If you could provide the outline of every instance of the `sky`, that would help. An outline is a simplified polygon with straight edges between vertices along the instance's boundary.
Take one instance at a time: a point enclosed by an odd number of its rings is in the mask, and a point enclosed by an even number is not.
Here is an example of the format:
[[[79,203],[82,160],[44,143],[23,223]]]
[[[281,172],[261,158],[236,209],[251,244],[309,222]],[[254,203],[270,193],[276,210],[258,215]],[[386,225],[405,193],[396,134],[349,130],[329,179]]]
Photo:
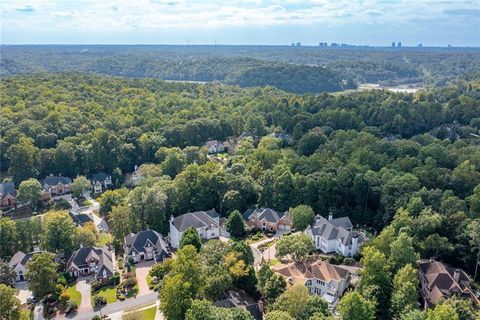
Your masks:
[[[394,41],[401,41],[404,46],[415,46],[421,43],[425,46],[480,46],[480,0],[264,0],[231,0],[227,1],[211,0],[200,1],[170,0],[77,0],[2,0],[0,2],[1,44],[213,44],[254,45],[262,44],[273,45],[288,45],[293,42],[300,42],[304,45],[316,45],[320,42],[331,42],[365,45],[388,46]]]

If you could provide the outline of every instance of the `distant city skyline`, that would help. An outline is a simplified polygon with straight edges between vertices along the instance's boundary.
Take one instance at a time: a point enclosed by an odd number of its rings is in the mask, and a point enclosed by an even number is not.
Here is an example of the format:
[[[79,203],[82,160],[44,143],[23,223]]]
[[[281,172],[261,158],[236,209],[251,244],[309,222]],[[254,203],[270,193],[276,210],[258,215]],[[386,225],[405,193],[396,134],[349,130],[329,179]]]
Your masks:
[[[318,46],[320,42],[389,47],[392,42],[401,42],[403,47],[414,47],[421,43],[425,46],[463,46],[480,47],[480,1],[476,0],[336,0],[285,0],[244,0],[218,1],[153,0],[119,1],[106,0],[64,1],[30,0],[4,0],[1,5],[1,44],[187,44],[252,45],[288,45],[299,42],[304,46]]]

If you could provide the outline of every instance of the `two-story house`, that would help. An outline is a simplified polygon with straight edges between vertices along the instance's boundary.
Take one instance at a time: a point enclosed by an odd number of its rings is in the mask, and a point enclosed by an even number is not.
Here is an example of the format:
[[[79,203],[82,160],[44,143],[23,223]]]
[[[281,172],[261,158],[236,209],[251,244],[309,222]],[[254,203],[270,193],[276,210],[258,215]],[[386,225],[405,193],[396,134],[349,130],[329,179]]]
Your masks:
[[[307,287],[310,294],[315,294],[325,299],[328,303],[332,304],[341,297],[350,284],[351,278],[349,271],[338,266],[330,264],[326,261],[319,260],[311,263],[292,262],[288,264],[278,264],[272,267],[273,271],[285,278],[287,282],[292,285],[299,283]]]
[[[456,268],[449,267],[441,262],[431,259],[421,261],[419,267],[421,287],[421,295],[424,301],[425,308],[430,307],[434,307],[436,303],[443,299],[447,299],[453,296],[456,296],[460,299],[467,299],[472,301],[475,306],[479,306],[479,300],[474,293],[471,287],[472,280],[469,277],[463,270]]]
[[[112,258],[112,254],[109,249],[105,246],[101,248],[99,247],[90,246],[88,247],[82,247],[74,252],[68,261],[66,271],[75,277],[93,275],[95,279],[105,284],[114,273],[114,266]]]
[[[24,253],[20,251],[16,252],[12,257],[9,262],[9,266],[16,274],[15,282],[19,282],[24,281],[26,280],[27,264],[34,255],[41,252],[38,247],[35,247],[34,251],[30,253]]]
[[[16,196],[15,187],[13,182],[3,182],[5,183],[0,183],[0,207],[5,208],[11,207],[15,205],[16,203]]]
[[[362,236],[353,230],[353,225],[348,217],[337,218],[333,219],[332,214],[329,214],[328,220],[318,214],[315,218],[315,222],[312,226],[308,226],[304,233],[311,237],[314,242],[316,249],[321,251],[324,253],[330,253],[335,252],[341,255],[350,257],[358,254],[363,241]]]
[[[251,226],[255,227],[264,231],[276,232],[278,230],[291,230],[292,224],[289,212],[278,212],[272,209],[268,208],[253,208],[247,210],[243,213],[243,217],[247,224]]]
[[[133,233],[128,234],[124,239],[124,245],[125,261],[132,259],[135,263],[146,260],[155,260],[156,262],[160,262],[171,256],[166,243],[161,234],[153,230],[148,229],[139,232],[135,234]]]
[[[49,199],[53,197],[66,194],[71,192],[71,185],[72,181],[71,178],[62,176],[56,176],[50,175],[44,179],[42,184],[43,188],[43,196],[45,199]]]
[[[111,175],[104,172],[99,172],[94,174],[93,174],[90,179],[92,186],[94,194],[100,194],[106,190],[113,187],[112,179]]]
[[[220,153],[225,151],[225,147],[222,141],[214,140],[210,140],[206,142],[204,146],[207,148],[209,154],[211,154]]]
[[[193,227],[196,229],[201,239],[206,240],[220,237],[220,218],[214,209],[206,211],[200,211],[191,213],[187,213],[176,217],[171,216],[170,223],[170,230],[169,237],[172,248],[179,248],[180,243],[182,236],[186,229]]]

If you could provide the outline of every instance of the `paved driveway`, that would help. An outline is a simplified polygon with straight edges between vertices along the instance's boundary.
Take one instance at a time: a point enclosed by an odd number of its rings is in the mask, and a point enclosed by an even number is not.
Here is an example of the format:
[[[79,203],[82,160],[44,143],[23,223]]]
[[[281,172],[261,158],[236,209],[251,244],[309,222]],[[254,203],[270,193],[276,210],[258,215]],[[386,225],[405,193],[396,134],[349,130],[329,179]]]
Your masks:
[[[28,283],[27,281],[23,281],[15,284],[15,287],[18,291],[17,297],[20,301],[21,304],[23,304],[27,303],[27,298],[31,296],[33,294],[32,293],[28,288]]]
[[[92,310],[91,299],[91,287],[90,280],[85,278],[80,278],[78,282],[77,283],[76,288],[80,293],[82,297],[80,306],[78,306],[78,311],[81,312],[90,311]]]
[[[152,261],[144,261],[137,264],[136,265],[136,276],[139,288],[139,291],[138,296],[140,296],[148,294],[152,292],[148,287],[147,283],[146,278],[150,270],[154,263],[153,259]]]

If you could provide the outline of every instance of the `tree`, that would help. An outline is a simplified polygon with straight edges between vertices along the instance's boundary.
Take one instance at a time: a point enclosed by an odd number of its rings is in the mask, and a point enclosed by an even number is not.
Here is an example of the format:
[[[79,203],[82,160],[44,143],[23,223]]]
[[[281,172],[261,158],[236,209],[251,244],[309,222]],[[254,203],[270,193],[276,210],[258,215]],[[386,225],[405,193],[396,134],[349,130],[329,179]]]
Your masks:
[[[83,196],[84,193],[91,188],[91,182],[84,176],[77,176],[73,181],[71,185],[71,189],[74,196],[79,197]]]
[[[216,320],[217,318],[215,314],[215,310],[210,302],[206,300],[194,300],[191,305],[191,306],[186,313],[185,318],[185,320]]]
[[[309,156],[315,152],[326,140],[326,138],[322,131],[317,129],[318,130],[313,130],[309,132],[304,135],[300,139],[298,143],[297,152],[301,155]]]
[[[11,285],[15,284],[14,283],[14,279],[16,278],[16,272],[11,268],[7,262],[1,259],[0,260],[0,284]]]
[[[35,178],[38,174],[38,169],[39,149],[34,145],[34,141],[32,138],[21,136],[17,144],[13,144],[8,148],[7,153],[7,157],[10,161],[10,166],[8,170],[9,174],[13,177],[14,184],[18,186],[21,182],[30,178]]]
[[[397,238],[390,246],[390,256],[388,261],[391,266],[394,273],[400,269],[404,266],[408,264],[414,265],[419,258],[419,254],[415,252],[413,245],[413,238],[409,236],[406,232],[401,232]]]
[[[145,185],[142,185],[137,187],[130,192],[128,201],[131,207],[132,213],[135,219],[139,221],[142,229],[149,228],[163,232],[165,227],[166,215],[166,207],[167,197],[163,191],[157,186],[150,187]]]
[[[466,231],[469,241],[471,247],[471,251],[475,253],[476,255],[476,262],[474,275],[474,279],[476,279],[477,278],[478,268],[480,264],[480,218],[472,220],[467,226],[467,230]]]
[[[6,285],[2,283],[0,285],[0,320],[19,320],[21,313],[21,306],[20,302],[16,296],[17,294],[17,290]]]
[[[51,211],[44,215],[44,232],[43,245],[48,251],[53,252],[61,251],[67,254],[71,253],[75,246],[75,234],[76,228],[71,218],[66,211]]]
[[[182,235],[182,237],[180,243],[180,248],[182,248],[188,245],[192,245],[199,253],[202,246],[201,240],[198,234],[198,233],[194,227],[190,227],[186,229]]]
[[[297,230],[304,230],[306,227],[314,222],[315,216],[313,209],[310,206],[306,205],[300,205],[294,208],[290,208],[290,213],[293,223],[294,228]]]
[[[204,286],[204,277],[202,273],[202,267],[199,261],[199,257],[195,247],[191,245],[186,245],[177,251],[177,258],[174,260],[171,274],[176,275],[181,275],[184,282],[189,282],[189,291],[193,300],[196,296],[200,293]]]
[[[356,291],[346,293],[340,301],[338,307],[338,312],[340,313],[341,319],[346,320],[375,320],[375,303],[366,299]]]
[[[257,275],[258,281],[257,285],[260,293],[265,300],[270,304],[274,302],[276,298],[282,294],[285,290],[287,285],[283,277],[273,273],[269,266],[265,261],[260,267]]]
[[[56,288],[57,274],[57,264],[55,263],[51,254],[46,252],[41,252],[33,256],[27,264],[27,271],[26,276],[29,281],[29,288],[32,292],[35,297],[42,298],[49,294],[54,292]]]
[[[326,315],[328,314],[328,304],[319,297],[309,295],[308,290],[303,284],[297,284],[290,287],[277,298],[272,308],[274,310],[286,311],[292,318],[302,320],[308,320],[313,314],[318,313]]]
[[[439,256],[451,253],[454,249],[454,246],[450,243],[446,237],[443,237],[436,233],[434,233],[425,238],[420,244],[421,251],[423,252],[423,256],[438,258]]]
[[[114,206],[118,206],[123,203],[124,203],[128,193],[127,189],[121,188],[123,189],[108,190],[103,193],[98,200],[98,201],[100,205],[100,214],[105,215],[109,214]]]
[[[460,320],[458,315],[452,305],[446,304],[439,304],[433,309],[429,309],[427,315],[428,315],[427,319],[430,320]]]
[[[138,231],[139,229],[133,219],[131,210],[130,206],[123,204],[113,207],[108,217],[109,224],[114,240],[115,247],[119,247],[123,242],[126,235],[132,232]]]
[[[151,269],[150,268],[149,274],[152,278],[156,277],[158,281],[159,281],[163,280],[166,275],[173,269],[173,260],[172,258],[168,258],[161,263],[154,264]]]
[[[460,320],[479,320],[478,315],[479,317],[478,311],[476,311],[472,301],[468,299],[463,299],[459,298],[454,295],[448,299],[439,303],[442,303],[447,304],[452,306],[457,314],[458,314]]]
[[[41,217],[34,217],[26,220],[17,220],[15,223],[18,245],[18,250],[25,252],[29,252],[33,251],[35,245],[39,245],[43,236],[43,225]]]
[[[426,320],[427,318],[427,317],[426,313],[419,310],[412,310],[410,311],[405,313],[399,318],[402,320]]]
[[[83,227],[76,228],[76,237],[75,242],[78,246],[82,246],[86,247],[89,246],[93,246],[97,243],[98,239],[98,234],[95,226],[93,222],[86,222]]]
[[[235,211],[232,211],[228,218],[227,223],[226,229],[234,239],[240,239],[244,237],[246,233],[245,228],[245,224],[244,220],[242,216],[238,210],[233,210]]]
[[[295,320],[295,318],[294,318],[287,312],[279,310],[274,310],[270,312],[269,311],[266,315],[265,313],[265,320]]]
[[[17,241],[17,235],[15,226],[15,222],[9,218],[4,217],[0,217],[0,258],[5,259],[10,259],[16,251]]]
[[[180,320],[185,319],[185,314],[192,304],[192,296],[190,290],[191,284],[183,279],[181,274],[168,276],[166,277],[160,291],[160,309],[164,315],[169,320]]]
[[[407,264],[398,271],[394,278],[393,283],[393,287],[391,307],[392,312],[391,313],[396,319],[401,315],[413,310],[417,307],[418,295],[417,289],[419,285],[419,283],[416,270],[411,264]]]
[[[33,178],[29,179],[21,182],[18,190],[17,199],[22,202],[30,203],[33,209],[36,209],[41,198],[41,193],[42,187],[39,181]]]
[[[250,246],[244,241],[234,241],[232,245],[231,246],[231,250],[240,254],[240,258],[248,265],[253,265],[254,261],[254,257],[253,252]]]
[[[314,250],[314,245],[312,239],[304,233],[296,235],[291,235],[283,237],[277,242],[276,247],[276,257],[281,259],[286,257],[291,256],[294,261],[298,262],[303,260],[307,257],[310,252]]]
[[[385,255],[373,247],[367,247],[362,252],[363,256],[361,260],[362,268],[360,272],[360,280],[357,285],[356,288],[360,293],[368,299],[377,303],[377,315],[380,319],[387,313],[389,306],[391,294],[391,282],[389,266],[385,257]]]

